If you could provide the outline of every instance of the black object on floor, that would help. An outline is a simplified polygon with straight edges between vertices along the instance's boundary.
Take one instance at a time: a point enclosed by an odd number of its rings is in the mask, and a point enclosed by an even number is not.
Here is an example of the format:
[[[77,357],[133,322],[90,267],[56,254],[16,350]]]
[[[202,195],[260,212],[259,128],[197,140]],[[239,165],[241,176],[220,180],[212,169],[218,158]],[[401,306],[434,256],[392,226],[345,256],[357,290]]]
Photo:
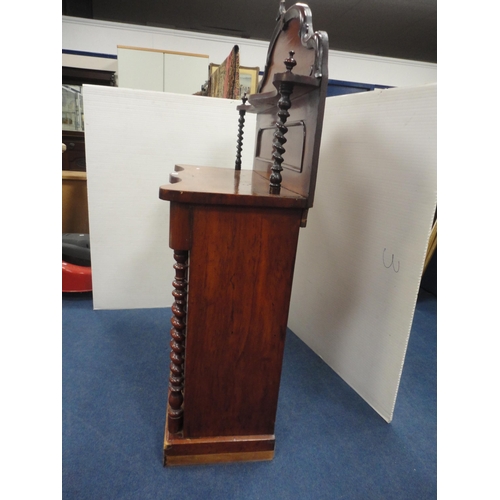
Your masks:
[[[68,263],[87,267],[91,267],[90,241],[89,234],[71,233],[62,233],[62,260]]]

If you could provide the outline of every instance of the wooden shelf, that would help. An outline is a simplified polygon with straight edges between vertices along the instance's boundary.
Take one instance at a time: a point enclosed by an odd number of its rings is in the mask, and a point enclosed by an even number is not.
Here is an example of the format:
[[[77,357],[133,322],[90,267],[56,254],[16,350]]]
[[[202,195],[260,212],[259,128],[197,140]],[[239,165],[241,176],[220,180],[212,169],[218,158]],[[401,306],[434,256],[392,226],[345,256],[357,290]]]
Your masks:
[[[269,179],[255,171],[245,170],[238,171],[224,168],[181,165],[176,165],[174,173],[170,175],[170,184],[160,187],[160,199],[170,201],[186,203],[218,205],[250,206],[292,208],[305,208],[307,201],[305,197],[286,189],[282,188],[280,195],[269,194]]]
[[[88,203],[87,196],[87,176],[86,172],[76,171],[68,171],[62,170],[62,233],[78,233],[89,234],[89,228]]]

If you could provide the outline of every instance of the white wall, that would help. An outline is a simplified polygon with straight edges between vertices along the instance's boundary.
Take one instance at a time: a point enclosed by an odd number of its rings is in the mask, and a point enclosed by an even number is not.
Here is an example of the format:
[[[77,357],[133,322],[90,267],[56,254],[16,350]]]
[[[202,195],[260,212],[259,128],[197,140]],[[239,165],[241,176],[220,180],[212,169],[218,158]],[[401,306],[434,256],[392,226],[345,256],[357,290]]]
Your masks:
[[[269,42],[173,30],[84,19],[62,16],[62,49],[111,55],[117,55],[117,45],[123,45],[154,49],[205,54],[209,56],[209,62],[220,63],[225,59],[234,45],[240,46],[240,62],[241,66],[260,67],[263,71]],[[427,63],[329,50],[329,78],[339,80],[391,86],[412,86],[437,82],[437,64]],[[63,54],[63,65],[101,69],[117,70],[117,64],[115,59],[92,58]],[[315,29],[320,30],[322,24],[316,20]]]

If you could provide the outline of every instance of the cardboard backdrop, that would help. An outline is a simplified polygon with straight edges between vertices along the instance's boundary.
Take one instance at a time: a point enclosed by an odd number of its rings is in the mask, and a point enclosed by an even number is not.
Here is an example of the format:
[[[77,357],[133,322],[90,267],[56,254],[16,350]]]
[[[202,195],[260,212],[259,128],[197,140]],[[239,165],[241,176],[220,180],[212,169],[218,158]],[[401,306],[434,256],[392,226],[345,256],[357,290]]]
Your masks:
[[[388,422],[392,417],[436,202],[436,85],[369,92],[327,99],[315,205],[310,211],[308,225],[300,233],[289,321],[290,328],[320,356]],[[84,86],[87,167],[94,309],[117,309],[170,307],[173,257],[168,245],[169,203],[158,199],[158,187],[168,182],[168,176],[176,163],[234,168],[239,101],[95,86]],[[255,116],[247,114],[242,168],[251,168],[255,129]]]
[[[371,405],[388,422],[392,417],[436,204],[436,85],[368,92],[327,99],[315,203],[309,213],[308,224],[300,233],[288,326]]]
[[[234,168],[239,114],[236,108],[242,101],[90,85],[83,87],[85,114],[85,133],[94,309],[120,309],[170,307],[172,302],[171,287],[174,259],[168,244],[169,224],[169,203],[159,199],[159,186],[167,183],[175,164],[188,164]],[[247,114],[243,148],[242,168],[252,168],[252,156],[245,153],[248,148],[252,151],[255,138],[255,116]]]

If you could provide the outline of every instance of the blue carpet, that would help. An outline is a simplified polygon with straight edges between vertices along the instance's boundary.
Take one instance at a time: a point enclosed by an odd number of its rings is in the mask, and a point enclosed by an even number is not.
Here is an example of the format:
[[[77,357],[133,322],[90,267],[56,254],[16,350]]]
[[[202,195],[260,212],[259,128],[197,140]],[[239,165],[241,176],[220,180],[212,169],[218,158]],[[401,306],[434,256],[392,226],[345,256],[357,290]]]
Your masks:
[[[93,311],[91,295],[63,295],[63,499],[121,500],[174,499],[226,500],[231,499],[274,499],[423,500],[436,499],[436,297],[422,290],[418,301],[393,421],[389,425],[373,410],[290,330],[287,335],[276,427],[276,452],[274,461],[166,468],[162,467],[162,448],[167,394],[170,309],[151,309],[108,311]]]

